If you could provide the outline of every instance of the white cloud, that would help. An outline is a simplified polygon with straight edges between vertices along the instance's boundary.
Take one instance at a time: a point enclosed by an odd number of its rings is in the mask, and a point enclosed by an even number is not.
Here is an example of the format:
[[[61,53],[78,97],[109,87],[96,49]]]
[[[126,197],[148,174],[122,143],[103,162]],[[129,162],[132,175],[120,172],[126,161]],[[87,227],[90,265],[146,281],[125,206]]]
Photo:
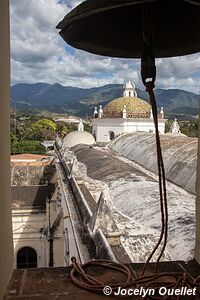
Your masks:
[[[180,78],[186,78],[186,77],[191,75],[197,71],[200,71],[200,55],[198,54],[192,54],[194,55],[189,55],[181,57],[176,57],[164,59],[157,59],[156,63],[159,70],[161,76],[167,76],[165,77],[174,76],[174,74]]]
[[[53,83],[57,82],[64,85],[69,85],[83,87],[91,87],[98,86],[110,83],[122,83],[129,78],[132,79],[139,88],[143,88],[140,76],[140,60],[121,59],[104,57],[90,54],[80,50],[73,50],[64,43],[55,27],[58,23],[70,10],[81,2],[76,0],[11,0],[11,57],[12,83],[25,82],[42,82]],[[198,54],[188,56],[168,59],[157,59],[157,76],[156,87],[171,88],[180,88],[190,90],[199,93],[199,77],[197,73],[200,69],[200,56]]]
[[[157,84],[162,88],[176,88],[188,90],[199,93],[200,83],[199,76],[196,75],[200,70],[200,55],[198,52],[197,54],[189,55],[181,57],[176,57],[164,59],[156,59],[157,69]]]

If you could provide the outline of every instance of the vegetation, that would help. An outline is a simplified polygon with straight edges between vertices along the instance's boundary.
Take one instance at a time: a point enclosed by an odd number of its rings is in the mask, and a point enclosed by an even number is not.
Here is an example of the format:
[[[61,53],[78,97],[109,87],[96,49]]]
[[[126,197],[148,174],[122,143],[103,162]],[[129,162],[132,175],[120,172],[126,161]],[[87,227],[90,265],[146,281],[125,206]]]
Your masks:
[[[63,138],[68,133],[72,131],[77,131],[77,124],[72,123],[58,122],[54,122],[52,118],[48,117],[48,118],[42,116],[32,115],[25,115],[20,113],[16,114],[13,110],[11,113],[11,136],[10,140],[11,144],[11,154],[26,153],[45,154],[45,148],[40,144],[45,140],[55,140],[57,135]],[[85,130],[91,132],[91,126],[89,123],[85,125]]]
[[[189,137],[198,137],[198,122],[197,120],[195,121],[184,121],[180,122],[180,128],[182,133],[187,135]]]
[[[28,153],[37,154],[45,154],[45,147],[41,145],[41,143],[37,141],[32,141],[22,140],[18,141],[16,140],[12,142],[11,143],[11,153],[14,154]]]
[[[189,121],[179,121],[179,124],[181,132],[189,137],[198,137],[198,120],[191,120]],[[173,122],[173,120],[168,120],[166,123],[166,128],[165,126],[166,132],[170,132],[169,131]]]
[[[11,142],[11,153],[14,154],[22,153],[26,153],[45,154],[45,148],[40,144],[45,140],[54,140],[57,135],[62,138],[67,134],[72,131],[77,131],[77,124],[71,123],[59,122],[55,122],[51,117],[47,117],[35,115],[25,115],[21,113],[15,114],[15,112],[11,112],[11,136],[10,140]],[[189,137],[198,137],[198,120],[193,120],[187,121],[179,120],[181,132]],[[166,123],[166,133],[170,130],[173,120],[168,120]],[[91,132],[91,125],[89,122],[84,124],[84,130]]]

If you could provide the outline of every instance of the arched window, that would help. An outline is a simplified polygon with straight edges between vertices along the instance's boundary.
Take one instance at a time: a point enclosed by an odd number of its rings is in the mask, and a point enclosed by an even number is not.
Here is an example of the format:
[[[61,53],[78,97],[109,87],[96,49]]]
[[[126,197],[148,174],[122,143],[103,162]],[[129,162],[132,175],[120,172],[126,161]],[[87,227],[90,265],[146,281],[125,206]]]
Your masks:
[[[17,269],[24,268],[36,268],[37,266],[37,254],[35,250],[33,248],[29,247],[22,247],[17,253]]]
[[[110,131],[109,134],[110,140],[113,140],[115,137],[115,135],[113,131]]]

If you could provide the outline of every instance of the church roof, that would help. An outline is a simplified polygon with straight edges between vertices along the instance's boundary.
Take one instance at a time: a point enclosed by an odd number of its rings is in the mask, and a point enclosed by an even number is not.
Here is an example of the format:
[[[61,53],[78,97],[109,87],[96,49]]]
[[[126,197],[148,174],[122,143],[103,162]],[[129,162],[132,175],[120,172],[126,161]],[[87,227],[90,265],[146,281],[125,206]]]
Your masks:
[[[139,98],[133,97],[121,97],[112,101],[105,106],[103,110],[105,114],[106,113],[120,113],[123,111],[124,107],[125,104],[126,106],[126,110],[128,114],[137,113],[144,113],[148,112],[149,113],[151,107],[150,104],[143,100]]]
[[[12,209],[21,209],[28,208],[44,210],[46,209],[46,200],[50,197],[53,192],[55,188],[55,184],[47,184],[49,185],[28,186],[12,186],[11,189]]]

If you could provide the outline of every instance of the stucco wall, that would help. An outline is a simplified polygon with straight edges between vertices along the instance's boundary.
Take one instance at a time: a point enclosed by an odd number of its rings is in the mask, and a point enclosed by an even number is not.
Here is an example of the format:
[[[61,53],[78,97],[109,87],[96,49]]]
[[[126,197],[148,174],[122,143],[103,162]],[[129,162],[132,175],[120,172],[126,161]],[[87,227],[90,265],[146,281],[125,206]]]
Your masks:
[[[110,141],[109,134],[112,130],[114,132],[115,136],[116,136],[123,133],[136,132],[140,131],[143,132],[155,132],[155,130],[154,123],[152,119],[133,119],[129,118],[125,119],[121,118],[97,118],[92,120],[93,126],[93,134],[95,135],[97,143],[98,142],[108,142]],[[165,119],[161,119],[163,120],[159,120],[159,129],[160,133],[164,133],[165,131]]]
[[[166,174],[166,178],[170,181],[182,187],[191,193],[195,193],[196,174],[197,154],[197,144],[198,140],[195,138],[190,138],[182,136],[175,136],[166,134],[161,136],[161,141]],[[143,166],[147,169],[156,173],[157,173],[157,162],[156,151],[155,136],[154,134],[140,133],[130,134],[124,135],[112,141],[109,145],[110,148],[115,151],[119,154],[129,159],[138,163]]]
[[[46,237],[40,230],[41,228],[45,228],[46,222],[46,213],[32,213],[32,215],[30,211],[21,211],[13,211],[13,230],[14,252],[14,268],[18,267],[17,266],[17,253],[21,248],[26,247],[32,247],[37,253],[37,267],[46,267],[48,262],[47,263],[47,258],[45,254],[46,252]]]

